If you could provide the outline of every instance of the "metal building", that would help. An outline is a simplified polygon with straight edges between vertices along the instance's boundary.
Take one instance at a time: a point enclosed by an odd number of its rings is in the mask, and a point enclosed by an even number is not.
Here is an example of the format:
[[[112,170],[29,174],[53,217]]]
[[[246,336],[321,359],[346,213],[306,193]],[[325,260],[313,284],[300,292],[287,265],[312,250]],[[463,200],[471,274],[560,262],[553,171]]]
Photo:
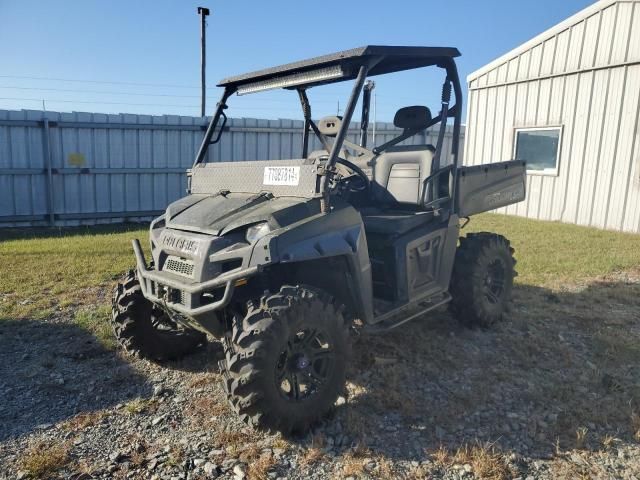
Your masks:
[[[607,229],[640,233],[640,0],[601,0],[468,76],[469,97],[465,151],[465,164],[478,164],[518,158],[528,161],[527,200],[499,210],[504,213],[539,219],[559,221]]]

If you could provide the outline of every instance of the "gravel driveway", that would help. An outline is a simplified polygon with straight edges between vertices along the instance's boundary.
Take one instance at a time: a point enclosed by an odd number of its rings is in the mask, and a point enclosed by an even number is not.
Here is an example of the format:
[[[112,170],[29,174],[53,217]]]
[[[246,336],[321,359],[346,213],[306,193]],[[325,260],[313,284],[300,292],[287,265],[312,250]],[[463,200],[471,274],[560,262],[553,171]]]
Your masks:
[[[393,478],[500,479],[615,478],[640,479],[640,281],[637,275],[620,274],[559,290],[517,286],[511,319],[490,330],[465,330],[444,311],[411,323],[405,329],[371,337],[355,333],[354,360],[349,377],[349,399],[336,406],[334,415],[303,438],[287,438],[255,432],[241,424],[227,406],[216,369],[220,348],[216,342],[182,361],[161,366],[105,349],[90,335],[63,317],[36,321],[0,320],[0,478],[149,478],[158,479],[241,478]]]

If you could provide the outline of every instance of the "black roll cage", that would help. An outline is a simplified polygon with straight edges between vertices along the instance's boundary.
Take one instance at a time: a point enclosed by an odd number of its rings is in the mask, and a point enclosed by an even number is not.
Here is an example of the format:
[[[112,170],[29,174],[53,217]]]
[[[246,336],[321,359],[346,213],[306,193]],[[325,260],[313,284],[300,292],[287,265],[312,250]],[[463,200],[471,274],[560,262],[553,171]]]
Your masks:
[[[336,171],[335,166],[346,137],[356,105],[361,94],[368,74],[380,64],[384,66],[376,74],[433,66],[445,69],[446,77],[443,87],[440,113],[423,128],[415,129],[405,129],[401,135],[371,150],[376,155],[440,122],[435,155],[432,166],[432,174],[428,180],[438,179],[440,173],[451,170],[455,173],[459,165],[459,143],[462,113],[462,92],[458,72],[453,55],[442,57],[431,63],[410,64],[404,68],[388,68],[384,63],[385,55],[372,55],[355,57],[360,61],[355,65],[355,81],[345,109],[340,128],[332,144],[320,131],[311,118],[311,107],[306,93],[307,89],[330,82],[315,82],[284,88],[297,91],[304,117],[302,155],[304,159],[308,156],[309,132],[313,131],[330,155],[321,172],[320,189],[323,199],[323,211],[329,212],[329,186]],[[193,168],[205,160],[209,146],[219,141],[227,121],[225,111],[230,96],[237,92],[240,82],[252,79],[251,73],[220,82],[224,90],[209,124],[193,164]],[[441,154],[447,122],[453,116],[453,141],[452,148],[453,164],[441,168]],[[370,95],[363,95],[362,124],[368,124]],[[364,47],[368,49],[428,49],[428,47]],[[457,175],[454,174],[449,198],[454,200],[457,187]],[[361,147],[366,148],[366,132],[361,137]],[[452,86],[455,97],[455,104],[450,107]],[[214,138],[215,133],[221,118],[223,122],[218,133]],[[263,75],[271,70],[257,72],[253,76]],[[336,81],[345,81],[354,77],[352,75]],[[284,70],[287,66],[272,68]],[[452,210],[457,207],[453,201]],[[321,60],[327,56],[312,60]]]

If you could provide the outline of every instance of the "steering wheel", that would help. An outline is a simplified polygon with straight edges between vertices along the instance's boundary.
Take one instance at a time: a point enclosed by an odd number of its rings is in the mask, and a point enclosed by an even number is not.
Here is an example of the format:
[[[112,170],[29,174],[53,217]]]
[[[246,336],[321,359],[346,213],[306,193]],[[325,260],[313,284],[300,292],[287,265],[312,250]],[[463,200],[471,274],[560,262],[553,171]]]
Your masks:
[[[350,190],[354,192],[360,192],[369,190],[370,186],[370,181],[368,177],[364,171],[359,167],[353,163],[348,160],[338,157],[336,162],[346,167],[355,173],[362,182],[362,186],[358,188],[354,186],[350,186]]]

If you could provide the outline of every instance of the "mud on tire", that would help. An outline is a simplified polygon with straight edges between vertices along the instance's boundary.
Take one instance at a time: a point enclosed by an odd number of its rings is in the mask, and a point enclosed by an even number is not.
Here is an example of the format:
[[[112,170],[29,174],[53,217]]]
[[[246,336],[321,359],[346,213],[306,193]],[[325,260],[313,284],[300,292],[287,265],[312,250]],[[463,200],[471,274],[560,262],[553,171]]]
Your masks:
[[[514,276],[518,276],[514,269],[516,261],[513,257],[514,249],[510,247],[510,242],[503,236],[491,233],[482,232],[470,234],[460,239],[460,245],[457,249],[450,289],[453,298],[450,304],[451,311],[462,324],[471,327],[488,327],[502,320],[505,313],[509,309]]]
[[[136,272],[132,269],[124,277],[122,282],[118,283],[114,290],[112,305],[112,327],[117,340],[128,353],[138,357],[156,361],[161,361],[178,359],[192,352],[200,346],[206,343],[206,336],[202,333],[195,330],[182,328],[177,325],[159,308],[155,306],[142,295]]]
[[[232,330],[225,342],[226,355],[223,362],[224,386],[230,404],[244,422],[259,429],[287,433],[304,431],[329,411],[345,388],[345,370],[350,351],[348,322],[342,308],[329,296],[318,290],[304,286],[282,286],[277,294],[266,292],[259,301],[250,302],[246,316],[235,320]]]

